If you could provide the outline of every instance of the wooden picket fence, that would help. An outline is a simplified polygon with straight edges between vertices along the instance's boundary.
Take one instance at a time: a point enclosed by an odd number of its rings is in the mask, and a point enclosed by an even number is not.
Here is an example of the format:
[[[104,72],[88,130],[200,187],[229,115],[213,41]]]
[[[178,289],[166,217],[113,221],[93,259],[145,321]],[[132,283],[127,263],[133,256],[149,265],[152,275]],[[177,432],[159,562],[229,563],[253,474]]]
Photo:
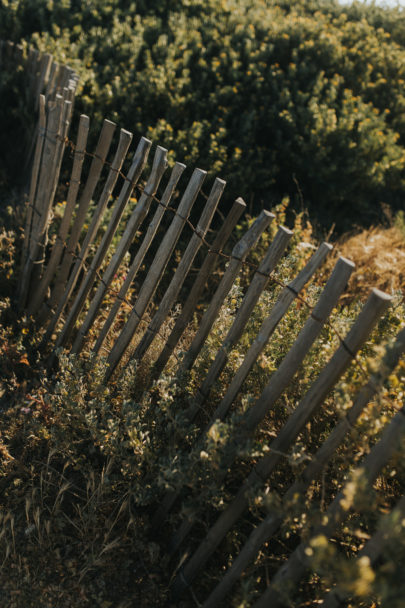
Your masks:
[[[141,136],[127,171],[123,172],[133,134],[121,128],[112,161],[108,161],[116,125],[105,119],[94,152],[87,149],[90,118],[81,115],[75,143],[68,139],[74,88],[77,81],[68,69],[57,67],[51,57],[30,52],[26,63],[36,66],[33,89],[38,99],[39,119],[29,192],[18,306],[22,312],[34,316],[45,329],[42,346],[51,369],[61,348],[78,356],[86,345],[96,355],[107,353],[105,381],[118,378],[129,359],[141,363],[175,308],[180,304],[180,313],[152,363],[149,383],[159,378],[173,354],[178,355],[180,341],[203,297],[206,285],[217,266],[226,264],[220,281],[201,318],[198,329],[176,370],[179,377],[193,367],[244,264],[275,216],[264,209],[228,255],[223,252],[246,205],[238,198],[208,244],[207,235],[226,183],[217,177],[207,198],[201,194],[206,172],[196,168],[184,188],[178,185],[186,166],[177,162],[169,173],[160,198],[156,195],[168,170],[167,151],[158,145],[149,163],[152,142]],[[179,598],[190,587],[227,534],[248,509],[251,494],[260,491],[349,366],[357,364],[356,355],[391,302],[391,297],[374,288],[347,335],[341,338],[338,347],[270,445],[267,454],[258,461],[234,497],[199,544],[178,569],[173,584],[174,597]],[[308,306],[307,320],[277,370],[271,376],[259,399],[248,409],[240,425],[240,441],[250,438],[291,382],[341,297],[355,266],[348,259],[339,258],[314,308]],[[194,423],[244,331],[258,300],[270,283],[276,281],[274,273],[294,233],[281,226],[255,271],[235,316],[200,387],[190,399],[184,416]],[[265,319],[211,419],[201,433],[206,433],[219,420],[224,420],[258,358],[297,297],[304,303],[303,290],[327,258],[332,246],[323,242],[298,275],[285,285],[271,311]],[[401,330],[377,371],[367,379],[348,410],[283,498],[284,506],[296,494],[302,494],[319,477],[366,407],[398,364],[405,351],[405,329]],[[233,586],[264,545],[276,534],[284,520],[282,509],[271,513],[255,528],[226,573],[203,604],[204,608],[223,606]],[[303,541],[279,570],[254,608],[286,605],[285,586],[297,585],[310,565],[309,541]],[[394,416],[361,465],[369,486],[395,453],[405,432],[405,408]],[[63,166],[71,168],[63,216],[58,225],[55,239],[47,239],[52,221],[65,148],[71,151]],[[325,512],[323,522],[313,533],[330,537],[349,514],[343,504],[344,486]],[[186,516],[181,527],[173,532],[169,551],[174,555],[185,546],[199,514]],[[178,504],[182,491],[168,491],[152,520],[159,528]],[[378,532],[365,545],[360,556],[367,556],[373,564],[384,549],[385,537]],[[347,592],[336,587],[325,597],[323,605],[329,608],[347,604]],[[115,341],[110,337],[123,306],[129,313]],[[203,198],[204,205],[196,227],[188,220],[193,206]],[[107,296],[111,302],[108,317],[100,325],[99,312]],[[145,279],[133,290],[146,259],[151,259]],[[199,248],[205,247],[205,257],[193,281]],[[112,286],[124,267],[126,275],[118,290]],[[174,272],[172,259],[175,249],[183,248]],[[403,497],[394,509],[404,517],[405,502]],[[114,239],[124,216],[126,220],[116,245]],[[187,298],[180,296],[186,281],[189,286]],[[160,238],[159,227],[166,220],[164,236]],[[130,268],[124,265],[131,247]],[[177,207],[174,202],[177,191],[182,191]],[[183,236],[186,225],[191,235],[188,239]],[[216,482],[221,482],[226,473],[218,474]],[[108,210],[109,221],[101,224]],[[93,200],[94,210],[88,219]]]

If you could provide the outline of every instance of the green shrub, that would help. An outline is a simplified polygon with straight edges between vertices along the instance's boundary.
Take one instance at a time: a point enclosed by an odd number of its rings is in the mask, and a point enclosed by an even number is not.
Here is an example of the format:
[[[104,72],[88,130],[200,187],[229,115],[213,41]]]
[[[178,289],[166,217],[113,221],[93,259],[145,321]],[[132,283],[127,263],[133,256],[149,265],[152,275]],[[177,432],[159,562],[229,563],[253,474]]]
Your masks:
[[[327,229],[335,221],[339,228],[379,221],[382,202],[400,209],[404,195],[404,89],[405,75],[403,17],[399,9],[386,10],[361,7],[346,8],[333,1],[303,1],[291,3],[263,1],[252,4],[243,0],[131,3],[115,0],[80,3],[18,0],[7,5],[0,16],[0,36],[27,39],[43,51],[50,51],[82,74],[77,109],[88,113],[98,125],[105,116],[140,135],[144,134],[170,150],[170,157],[221,175],[228,181],[228,201],[240,194],[257,209],[279,201],[288,194],[295,209],[305,205]]]

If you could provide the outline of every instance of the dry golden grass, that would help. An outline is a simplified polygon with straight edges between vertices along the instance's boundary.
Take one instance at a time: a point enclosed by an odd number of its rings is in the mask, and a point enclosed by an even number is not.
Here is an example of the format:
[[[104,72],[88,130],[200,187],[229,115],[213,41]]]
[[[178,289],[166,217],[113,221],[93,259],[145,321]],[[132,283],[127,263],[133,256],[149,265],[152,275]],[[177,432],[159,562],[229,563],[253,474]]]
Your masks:
[[[385,228],[381,227],[374,227],[343,239],[335,244],[334,252],[328,263],[332,268],[339,256],[343,256],[353,261],[356,267],[342,301],[347,303],[357,298],[365,299],[374,286],[390,294],[400,291],[405,295],[405,239],[400,229],[396,227]]]

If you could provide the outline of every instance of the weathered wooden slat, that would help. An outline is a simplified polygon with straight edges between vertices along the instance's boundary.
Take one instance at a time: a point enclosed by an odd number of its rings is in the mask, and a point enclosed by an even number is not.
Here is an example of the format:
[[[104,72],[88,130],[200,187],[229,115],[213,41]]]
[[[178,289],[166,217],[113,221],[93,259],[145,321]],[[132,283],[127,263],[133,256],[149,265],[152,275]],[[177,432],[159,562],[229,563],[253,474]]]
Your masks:
[[[65,210],[57,238],[52,249],[50,258],[40,284],[32,300],[31,305],[32,314],[35,314],[42,303],[48,288],[55,274],[62,255],[77,198],[88,135],[89,129],[89,118],[85,115],[81,115],[80,119],[72,169],[67,197]]]
[[[312,458],[300,477],[289,489],[283,498],[283,504],[287,506],[289,502],[296,495],[303,496],[312,481],[318,478],[347,434],[351,432],[356,422],[366,406],[380,391],[384,382],[393,371],[405,352],[405,328],[398,335],[396,341],[387,351],[377,371],[372,375],[367,383],[359,392],[352,406]],[[244,571],[258,553],[261,547],[276,533],[284,519],[278,508],[277,512],[272,512],[268,514],[261,524],[254,529],[233,564],[205,602],[202,608],[213,608],[220,605]],[[330,608],[340,605],[332,603],[327,605],[324,601],[323,606]]]
[[[52,55],[48,53],[43,53],[40,57],[39,76],[36,81],[36,86],[34,96],[35,101],[36,105],[36,109],[38,108],[39,98],[40,94],[42,94],[48,80],[50,70],[53,59]]]
[[[26,260],[28,252],[32,227],[32,218],[35,211],[35,201],[38,178],[41,164],[41,158],[45,137],[46,122],[45,103],[45,97],[41,94],[39,102],[39,114],[38,131],[31,175],[30,188],[29,192],[25,226],[21,265],[21,271],[23,270]]]
[[[30,49],[29,56],[29,63],[27,67],[29,68],[29,80],[28,97],[31,101],[34,108],[37,101],[36,93],[37,77],[38,68],[40,57],[38,49]]]
[[[218,313],[238,274],[249,252],[256,244],[262,233],[268,226],[275,216],[267,210],[263,210],[253,224],[232,250],[231,258],[223,277],[202,319],[198,330],[191,344],[182,361],[178,371],[179,376],[192,367],[217,317]]]
[[[186,411],[186,415],[189,420],[193,420],[200,408],[205,402],[208,397],[212,387],[224,368],[228,359],[229,352],[240,338],[254,308],[257,303],[262,292],[269,281],[269,275],[275,268],[290,240],[293,232],[283,227],[280,227],[273,241],[259,266],[258,270],[253,277],[251,283],[236,315],[235,319],[224,340],[204,380]]]
[[[31,256],[34,256],[33,251],[40,246],[40,236],[43,229],[47,223],[50,204],[50,193],[54,179],[54,170],[56,166],[57,154],[60,142],[63,113],[63,97],[57,96],[54,103],[48,104],[48,108],[46,112],[47,118],[46,133],[45,131],[41,166],[35,203],[35,208],[38,213],[34,214],[32,220],[32,228],[30,242],[30,248]]]
[[[87,179],[82,193],[80,197],[78,208],[70,234],[66,249],[63,256],[61,265],[53,288],[49,304],[52,309],[59,304],[64,291],[76,250],[78,246],[80,236],[85,220],[88,209],[92,199],[109,151],[116,125],[108,120],[104,120],[103,125],[93,157]],[[59,318],[54,317],[51,323],[51,334]]]
[[[49,216],[49,207],[50,191],[54,178],[54,172],[56,160],[56,154],[62,119],[62,98],[58,96],[55,103],[50,106],[48,110],[47,123],[42,155],[40,173],[39,173],[37,193],[33,204],[34,210],[32,215],[31,230],[29,237],[28,254],[22,275],[19,298],[19,309],[22,310],[25,306],[30,286],[31,274],[39,252],[44,234],[46,229]]]
[[[168,183],[166,187],[161,200],[149,225],[144,238],[126,275],[124,282],[121,287],[117,297],[101,330],[92,351],[96,354],[101,347],[113,323],[125,297],[137,274],[143,262],[145,256],[156,234],[161,221],[174,192],[180,178],[186,167],[180,163],[176,163],[173,169]]]
[[[160,303],[159,307],[136,349],[131,359],[140,361],[159,331],[176,301],[180,290],[187,276],[196,255],[204,240],[213,216],[225,187],[226,182],[218,178],[215,181],[197,226],[195,232],[192,236],[172,279]]]
[[[294,412],[290,416],[280,432],[270,445],[270,451],[258,463],[252,471],[238,492],[234,500],[220,516],[198,548],[177,577],[174,586],[177,594],[181,594],[194,579],[231,527],[241,515],[248,505],[248,495],[257,485],[263,483],[281,458],[280,454],[286,454],[305,425],[315,413],[327,395],[347,368],[357,351],[365,342],[378,319],[387,308],[391,300],[389,296],[378,290],[374,289],[352,328],[329,362],[321,372]],[[267,398],[273,384],[271,379],[261,397],[247,414],[244,426],[246,431],[253,430],[268,410]]]
[[[100,267],[106,255],[119,224],[120,220],[129,200],[135,186],[135,182],[133,178],[141,174],[145,166],[151,145],[151,141],[141,137],[130,171],[128,178],[124,183],[114,209],[109,224],[98,249],[85,275],[75,300],[69,313],[71,327],[76,320],[82,309],[89,292],[93,285]],[[79,332],[71,352],[79,352],[82,342],[83,333]]]
[[[282,227],[278,232],[273,242],[269,248],[252,280],[251,284],[244,298],[233,323],[210,369],[202,386],[197,394],[192,400],[185,414],[188,420],[192,421],[200,408],[209,392],[211,386],[222,370],[227,360],[229,350],[240,337],[252,311],[264,287],[269,279],[269,275],[276,266],[288,243],[293,233]],[[153,517],[153,525],[165,519],[180,494],[180,491],[169,491]],[[183,538],[184,527],[178,536]],[[174,542],[175,547],[178,542]]]
[[[163,348],[161,353],[153,368],[150,379],[158,377],[163,370],[182,335],[191,318],[209,277],[215,268],[218,261],[219,253],[222,250],[238,220],[245,209],[246,205],[242,199],[238,198],[234,203],[212,244],[187,299],[171,333]]]
[[[60,268],[51,294],[51,298],[49,304],[50,309],[56,306],[57,310],[52,317],[44,337],[42,345],[46,345],[59,320],[61,312],[64,307],[64,303],[62,297],[69,274],[74,255],[89,206],[91,201],[109,150],[116,125],[110,121],[104,120],[103,126],[101,131],[84,189],[80,198],[78,209],[74,220],[66,250],[65,250]]]
[[[51,180],[48,197],[47,214],[46,224],[44,228],[44,233],[41,239],[39,260],[35,264],[29,295],[28,314],[32,314],[31,307],[31,302],[37,286],[40,281],[42,275],[48,239],[48,232],[52,214],[51,210],[53,205],[60,174],[63,157],[66,144],[66,140],[70,125],[72,106],[71,101],[65,100],[63,102],[62,116],[59,133],[57,137],[57,143],[53,168],[53,179]]]
[[[108,176],[88,230],[75,263],[71,272],[67,286],[61,300],[62,304],[59,315],[62,313],[65,306],[72,294],[86,259],[89,249],[95,238],[99,226],[101,222],[115,186],[123,163],[125,159],[129,146],[132,140],[132,133],[121,128],[119,141],[116,152]],[[56,342],[56,347],[62,346],[68,339],[73,328],[76,317],[76,310],[71,309],[68,314],[63,327]]]
[[[55,93],[59,93],[60,94],[63,89],[65,85],[66,75],[66,67],[62,64],[59,65],[59,69],[57,72],[54,87]]]
[[[297,276],[282,292],[270,313],[263,323],[259,332],[245,356],[244,360],[231,382],[226,394],[213,415],[213,419],[223,419],[236,397],[241,387],[260,354],[268,343],[276,328],[286,313],[298,294],[299,294],[310,279],[323,263],[328,254],[332,250],[332,246],[327,243],[322,243],[318,249],[306,265]]]
[[[62,72],[61,85],[60,83],[61,89],[67,88],[68,86],[69,81],[74,74],[74,70],[69,66],[64,64],[62,67]]]
[[[250,426],[249,419],[252,411],[260,407],[265,401],[266,407],[266,413],[273,406],[292,380],[302,362],[317,338],[332,309],[337,303],[340,296],[343,291],[354,268],[353,264],[341,257],[337,263],[334,270],[325,287],[320,298],[311,315],[300,332],[293,345],[278,368],[273,374],[262,395],[247,414],[241,427],[243,431],[240,441],[244,440],[243,433],[254,431],[254,426]],[[172,542],[172,551],[176,550],[192,528],[194,519],[190,517],[184,521],[178,532],[174,536]],[[208,432],[217,419],[214,412],[206,430]],[[167,506],[169,498],[162,503]]]
[[[60,67],[56,61],[53,61],[51,65],[48,82],[45,93],[45,97],[47,101],[52,100],[56,91],[56,86],[55,86]]]
[[[133,211],[118,245],[105,272],[99,285],[83,323],[79,331],[84,338],[92,325],[108,289],[118,269],[134,238],[139,227],[148,213],[150,206],[167,166],[167,150],[158,146],[155,153],[152,169],[146,186],[140,198]]]
[[[104,378],[108,380],[111,376],[129,345],[149,303],[161,279],[194,203],[200,190],[206,175],[206,171],[195,169],[181,200],[177,211],[165,235],[153,261],[147,276],[142,286],[132,311],[120,335],[114,345],[107,360],[108,367]]]
[[[286,588],[287,581],[290,588],[299,581],[310,566],[310,560],[308,555],[310,546],[308,541],[303,541],[294,551],[286,563],[279,569],[261,598],[254,604],[254,608],[264,608],[270,605],[279,608],[290,605],[290,601],[285,596],[283,592]],[[379,442],[374,446],[357,471],[363,476],[369,486],[371,485],[381,470],[389,461],[402,444],[405,432],[405,405],[393,418],[390,423],[385,429]],[[312,538],[321,535],[330,538],[338,526],[349,513],[350,509],[345,506],[346,484],[337,495],[323,515],[324,524],[316,527],[313,531]],[[356,508],[356,496],[355,494],[351,508]]]

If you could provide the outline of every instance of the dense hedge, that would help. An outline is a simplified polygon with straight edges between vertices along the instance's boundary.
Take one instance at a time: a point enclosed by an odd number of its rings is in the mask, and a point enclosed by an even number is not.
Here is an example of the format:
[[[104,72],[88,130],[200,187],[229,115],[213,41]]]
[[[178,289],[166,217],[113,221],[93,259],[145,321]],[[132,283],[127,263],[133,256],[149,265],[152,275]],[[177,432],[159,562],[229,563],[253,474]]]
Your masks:
[[[170,149],[171,157],[212,171],[228,180],[228,196],[242,195],[257,208],[289,195],[296,207],[306,206],[327,227],[335,221],[342,228],[358,223],[376,222],[381,214],[381,202],[400,209],[404,199],[405,137],[405,14],[399,9],[368,8],[360,4],[350,8],[341,6],[334,0],[301,0],[293,3],[256,0],[253,4],[247,0],[161,0],[125,2],[121,0],[58,1],[42,0],[3,1],[0,17],[0,36],[34,42],[40,49],[54,52],[59,58],[70,61],[82,75],[82,89],[77,107],[99,121],[106,116],[138,134],[146,134]]]

